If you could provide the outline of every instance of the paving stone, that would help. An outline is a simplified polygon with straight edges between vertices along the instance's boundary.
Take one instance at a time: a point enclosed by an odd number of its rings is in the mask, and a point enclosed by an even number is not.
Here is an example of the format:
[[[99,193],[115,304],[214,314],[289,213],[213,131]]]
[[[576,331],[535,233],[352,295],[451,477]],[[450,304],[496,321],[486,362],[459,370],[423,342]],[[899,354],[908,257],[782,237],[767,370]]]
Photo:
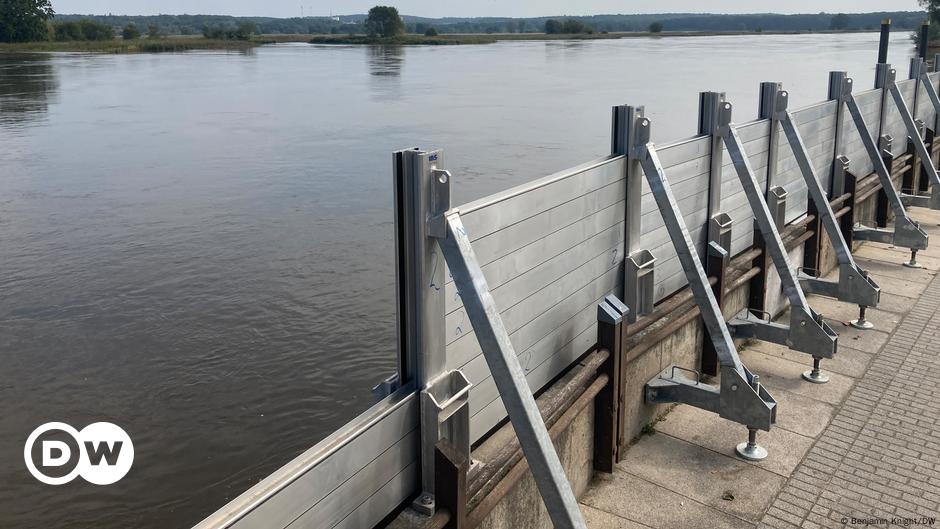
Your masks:
[[[813,398],[780,390],[773,390],[771,394],[777,402],[778,408],[777,421],[773,428],[783,429],[809,437],[816,437],[824,430],[831,420],[835,412],[834,406]]]
[[[827,372],[833,372],[855,378],[863,374],[872,360],[873,355],[847,347],[840,337],[839,345],[835,356],[831,359],[824,359],[821,365],[823,370]],[[801,364],[807,364],[808,358],[806,354],[795,351],[783,346],[766,342],[755,341],[746,345],[747,349],[755,350],[768,355],[780,357]]]
[[[618,469],[657,484],[672,491],[743,519],[754,522],[759,520],[785,481],[781,476],[745,463],[733,457],[723,455],[667,435],[654,435],[645,437],[630,449]]]
[[[900,279],[876,273],[871,273],[870,277],[874,279],[883,290],[890,291],[892,294],[907,297],[915,300],[921,296],[923,292],[927,287],[930,281],[917,281]]]
[[[827,298],[813,295],[808,298],[809,304],[817,313],[822,315],[831,326],[838,324],[842,326],[848,326],[849,322],[858,318],[860,307],[831,298]],[[889,301],[882,299],[879,308],[868,308],[866,312],[866,318],[874,324],[878,330],[889,333],[893,330],[901,318],[901,313],[909,309],[911,301],[907,298],[896,298],[904,302],[899,304],[896,310],[886,310],[884,307],[896,305]],[[881,297],[885,298],[884,293]]]
[[[895,263],[899,265],[904,262],[908,262],[910,255],[910,250],[905,248],[881,245],[870,243],[864,245],[857,250],[853,254],[856,258],[861,257],[883,261],[887,263]],[[932,270],[940,270],[940,256],[935,257],[927,253],[927,251],[918,252],[917,261],[924,266]],[[928,251],[935,247],[935,245],[929,245]]]
[[[589,506],[582,503],[580,508],[589,529],[649,529],[650,526],[641,524],[637,522],[625,519],[610,513]]]
[[[735,457],[735,445],[746,440],[747,430],[738,424],[716,416],[712,413],[694,407],[682,405],[678,407],[657,424],[657,431],[683,440],[728,456]],[[772,455],[763,461],[745,462],[770,471],[788,478],[811,446],[813,439],[781,428],[772,428],[770,432],[759,432],[758,441]],[[804,410],[791,410],[802,415]]]
[[[753,373],[760,375],[762,383],[773,390],[782,390],[820,400],[837,406],[845,398],[853,383],[852,378],[836,373],[830,373],[830,381],[825,384],[814,384],[806,381],[801,377],[802,373],[812,367],[812,358],[808,355],[803,355],[806,360],[802,363],[795,362],[776,356],[770,355],[751,349],[740,352],[743,361]],[[781,408],[778,412],[778,417],[787,411]]]
[[[873,259],[860,259],[857,264],[870,273],[903,280],[924,282],[924,284],[928,283],[938,272],[928,268],[921,268],[919,269],[906,267],[899,263]]]
[[[890,335],[877,326],[879,322],[876,322],[876,329],[863,330],[855,328],[837,321],[832,321],[831,325],[839,337],[839,345],[863,352],[873,354],[881,350]],[[913,300],[908,300],[909,303]]]
[[[619,472],[612,475],[599,475],[589,492],[580,501],[590,508],[608,513],[629,523],[640,523],[656,529],[670,529],[678,527],[712,527],[718,529],[736,529],[754,526],[750,523],[681,495],[666,488],[625,472]],[[594,525],[589,520],[588,525],[593,529]],[[615,524],[609,527],[620,527]]]

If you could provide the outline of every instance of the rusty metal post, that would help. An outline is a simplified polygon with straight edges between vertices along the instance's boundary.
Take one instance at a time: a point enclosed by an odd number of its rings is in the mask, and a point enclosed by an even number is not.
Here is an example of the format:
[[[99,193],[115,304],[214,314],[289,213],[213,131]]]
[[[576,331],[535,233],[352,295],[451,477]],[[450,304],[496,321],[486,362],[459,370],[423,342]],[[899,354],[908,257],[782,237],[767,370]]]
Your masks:
[[[884,19],[881,23],[880,34],[878,58],[878,63],[881,64],[887,63],[888,46],[890,35],[891,19]]]
[[[449,514],[449,520],[441,529],[465,529],[467,512],[467,474],[469,466],[469,460],[446,439],[441,439],[435,447],[435,461],[434,468],[436,509],[441,510],[446,509]]]
[[[623,417],[623,372],[624,346],[626,339],[626,317],[630,311],[616,296],[607,296],[604,302],[598,305],[598,349],[606,349],[609,353],[608,357],[598,370],[598,375],[602,373],[608,375],[608,384],[595,396],[594,451],[594,469],[601,472],[612,473],[615,465],[621,458],[621,447],[625,447],[627,442]]]
[[[890,219],[890,205],[885,191],[882,189],[877,195],[875,222],[878,227],[886,227]],[[892,146],[893,140],[889,135],[881,136],[879,143],[880,153],[885,166],[888,170],[889,176],[893,181],[894,177]]]

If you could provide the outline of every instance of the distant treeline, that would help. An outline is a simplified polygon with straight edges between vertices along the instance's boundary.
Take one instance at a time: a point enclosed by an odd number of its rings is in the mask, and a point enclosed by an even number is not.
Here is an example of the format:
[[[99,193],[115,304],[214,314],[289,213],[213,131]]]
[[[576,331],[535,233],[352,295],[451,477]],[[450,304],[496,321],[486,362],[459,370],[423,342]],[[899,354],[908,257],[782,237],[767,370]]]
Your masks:
[[[885,12],[850,14],[828,13],[786,15],[776,14],[667,14],[564,16],[529,18],[445,18],[435,19],[403,15],[407,33],[423,34],[432,27],[439,33],[536,33],[545,31],[549,19],[578,21],[596,32],[626,32],[647,31],[653,23],[661,23],[663,31],[808,31],[877,29],[882,19],[891,18],[895,29],[913,29],[925,19],[926,12]],[[56,21],[75,21],[89,18],[116,28],[122,28],[132,23],[140,27],[156,26],[165,35],[200,35],[208,28],[238,28],[242,22],[253,21],[259,34],[363,34],[366,14],[329,17],[281,18],[196,15],[117,16],[109,15],[60,15],[55,16]]]

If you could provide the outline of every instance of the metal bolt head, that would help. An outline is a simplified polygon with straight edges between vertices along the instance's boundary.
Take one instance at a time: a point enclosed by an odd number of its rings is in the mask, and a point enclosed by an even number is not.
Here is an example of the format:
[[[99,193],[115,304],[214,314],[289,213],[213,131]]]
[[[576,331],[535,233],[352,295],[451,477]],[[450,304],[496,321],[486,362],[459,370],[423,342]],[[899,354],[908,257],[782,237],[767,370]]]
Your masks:
[[[738,387],[737,384],[732,384],[730,388],[732,392],[733,391],[737,391]]]
[[[420,498],[420,502],[425,505],[429,505],[432,503],[432,499],[430,495],[424,495]]]

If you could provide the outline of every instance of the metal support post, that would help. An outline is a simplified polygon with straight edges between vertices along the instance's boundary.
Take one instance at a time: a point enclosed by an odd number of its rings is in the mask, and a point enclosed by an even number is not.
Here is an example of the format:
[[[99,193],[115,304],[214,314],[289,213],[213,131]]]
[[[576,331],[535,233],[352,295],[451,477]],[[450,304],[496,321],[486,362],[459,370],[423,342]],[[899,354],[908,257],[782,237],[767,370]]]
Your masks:
[[[729,325],[734,337],[755,338],[787,346],[793,350],[809,354],[816,358],[832,358],[836,350],[838,336],[819,315],[812,310],[795,276],[791,262],[753,171],[736,129],[731,121],[732,105],[725,101],[720,108],[719,129],[764,241],[766,250],[770,255],[781,281],[782,288],[790,303],[790,319],[789,326],[750,317],[750,310],[732,319]],[[778,97],[778,108],[785,107],[787,92],[779,92]]]
[[[880,34],[878,54],[878,63],[887,63],[888,45],[889,45],[891,21],[890,19],[883,19],[880,28]]]
[[[446,439],[468,459],[470,454],[469,409],[468,399],[470,384],[460,371],[445,371],[444,294],[439,286],[445,283],[443,255],[433,238],[443,232],[443,213],[449,208],[449,173],[443,170],[443,152],[413,149],[396,152],[393,158],[395,171],[397,267],[399,340],[399,381],[413,380],[420,391],[421,441],[421,493],[413,505],[416,510],[428,515],[433,514],[435,507],[435,488],[434,451],[440,439]],[[385,386],[394,387],[394,382],[388,380]]]
[[[937,86],[930,80],[929,75],[925,83],[927,90],[928,98],[936,110],[938,102],[937,93]],[[940,113],[936,113],[933,124],[932,125],[935,136],[940,136]],[[940,72],[940,54],[935,54],[933,61],[933,72]],[[932,160],[937,161],[934,157]]]
[[[554,527],[565,529],[586,529],[586,525],[559,458],[555,450],[511,341],[489,289],[457,210],[449,210],[441,220],[444,233],[437,240],[468,315],[488,366],[520,443]]]
[[[780,88],[779,82],[762,82],[760,88],[758,119],[769,119],[768,150],[768,156],[766,176],[766,184],[763,191],[779,232],[785,223],[786,200],[787,192],[781,187],[775,187],[774,182],[777,170],[779,130],[774,110],[776,102],[776,95]],[[751,280],[749,287],[749,308],[762,313],[766,312],[767,279],[772,262],[766,249],[764,239],[760,234],[759,228],[755,225],[754,229],[753,246],[762,251],[754,260],[752,265],[761,271]]]
[[[641,234],[642,196],[642,171],[638,162],[628,156],[629,149],[637,114],[642,115],[644,109],[625,106],[616,106],[612,111],[611,154],[627,156],[625,165],[626,197],[625,204],[624,229],[625,243],[624,294],[622,298],[631,311],[626,315],[629,323],[635,322],[637,317],[650,314],[654,307],[655,259],[651,252],[640,247]]]
[[[469,460],[446,439],[438,443],[435,450],[435,481],[437,485],[436,500],[438,509],[446,509],[450,515],[447,523],[442,529],[466,529],[467,483],[467,475],[469,467]]]
[[[877,175],[888,200],[889,205],[895,215],[893,231],[873,228],[857,227],[854,234],[854,240],[866,240],[885,243],[914,250],[927,249],[928,235],[918,224],[908,216],[898,193],[891,178],[889,171],[884,162],[855,99],[851,92],[851,79],[846,79],[845,88],[842,99],[851,115],[854,124]]]
[[[624,347],[626,336],[626,326],[624,319],[630,311],[616,296],[610,295],[598,307],[598,349],[606,349],[610,354],[598,371],[607,374],[609,382],[595,397],[594,467],[599,472],[612,473],[615,465],[621,458],[619,449],[626,446],[625,426],[621,420],[623,380],[622,378]]]
[[[922,61],[926,61],[929,42],[929,34],[930,22],[926,19],[922,24],[920,30],[918,46],[918,56]]]
[[[890,220],[890,205],[888,201],[887,193],[882,188],[877,195],[874,220],[877,227],[886,228]],[[887,134],[883,134],[879,139],[878,144],[882,161],[893,181],[894,177],[893,170],[894,170],[893,137]],[[899,192],[902,204],[904,204],[903,194]]]
[[[857,195],[857,180],[854,174],[850,173],[850,162],[847,157],[840,155],[834,161],[833,182],[841,182],[841,186],[843,193],[849,195],[850,205],[847,212],[840,217],[839,222],[839,227],[843,237],[848,254],[852,254],[855,219],[856,208],[855,205],[855,198]]]
[[[718,280],[712,287],[713,294],[719,306],[723,311],[724,305],[723,301],[725,286],[725,277],[730,260],[732,219],[725,213],[721,212],[721,198],[723,155],[723,145],[718,123],[718,117],[725,98],[724,93],[714,92],[701,92],[699,102],[699,134],[711,136],[708,193],[708,221],[705,269],[708,277],[714,277]],[[701,372],[715,377],[719,371],[718,358],[711,341],[705,340],[701,356]]]
[[[775,421],[776,403],[763,387],[754,384],[754,376],[741,362],[734,344],[711,288],[700,258],[694,246],[650,137],[651,122],[639,112],[635,128],[635,134],[629,152],[631,158],[639,161],[646,177],[700,311],[708,337],[713,343],[721,368],[720,384],[717,388],[700,381],[700,374],[672,365],[646,384],[647,403],[684,403],[716,413],[722,417],[744,425],[751,429],[768,430]],[[688,372],[696,374],[694,380],[684,376]]]

